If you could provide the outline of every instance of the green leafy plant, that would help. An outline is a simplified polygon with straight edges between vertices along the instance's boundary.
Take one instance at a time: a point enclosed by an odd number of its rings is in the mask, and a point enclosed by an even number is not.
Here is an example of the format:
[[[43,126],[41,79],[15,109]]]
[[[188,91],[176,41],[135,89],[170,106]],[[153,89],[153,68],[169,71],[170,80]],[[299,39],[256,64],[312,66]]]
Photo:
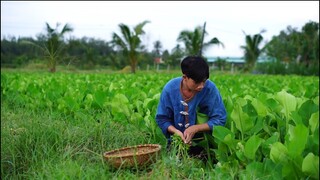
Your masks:
[[[172,134],[172,139],[171,146],[173,155],[175,156],[179,159],[181,159],[185,160],[189,158],[188,152],[190,147],[190,145],[186,144],[182,141],[181,137],[176,134],[174,134],[173,136]]]

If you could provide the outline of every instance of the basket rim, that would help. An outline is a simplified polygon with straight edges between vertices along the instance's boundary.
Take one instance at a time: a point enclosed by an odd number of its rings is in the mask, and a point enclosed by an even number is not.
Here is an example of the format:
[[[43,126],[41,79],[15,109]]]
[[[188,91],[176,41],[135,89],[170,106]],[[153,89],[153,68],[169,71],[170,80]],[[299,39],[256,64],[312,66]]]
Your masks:
[[[103,153],[105,154],[103,154],[105,158],[121,158],[128,157],[137,156],[153,153],[159,151],[161,149],[161,145],[157,144],[143,144],[141,145],[129,146],[121,148],[116,149],[109,151]],[[141,147],[156,147],[156,148],[146,152],[134,154],[120,155],[122,154],[112,155],[107,155],[115,152],[118,152],[124,150],[135,148],[139,148]]]

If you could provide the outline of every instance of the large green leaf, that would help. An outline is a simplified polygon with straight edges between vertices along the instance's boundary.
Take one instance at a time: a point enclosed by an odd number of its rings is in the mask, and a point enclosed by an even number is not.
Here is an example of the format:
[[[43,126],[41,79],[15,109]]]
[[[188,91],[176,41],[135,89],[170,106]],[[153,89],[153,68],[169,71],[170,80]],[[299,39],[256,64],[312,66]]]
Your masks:
[[[249,115],[244,112],[243,112],[241,104],[243,104],[243,102],[241,102],[237,101],[231,114],[231,117],[235,123],[237,129],[243,134],[251,129],[254,125],[253,121],[249,116]]]
[[[118,103],[111,103],[111,112],[113,116],[120,117],[121,119],[125,118],[129,118],[130,117],[130,113],[129,109],[127,105],[121,105]]]
[[[254,127],[253,126],[249,132],[248,130],[248,134],[250,135],[257,134],[262,130],[264,126],[263,122],[265,118],[259,117],[257,117],[255,122]]]
[[[296,110],[297,104],[296,97],[291,94],[287,93],[285,90],[281,90],[283,91],[279,92],[275,95],[275,99],[278,101],[279,101],[283,108],[281,112],[285,115],[286,119],[289,120],[290,118],[290,114],[291,112]]]
[[[319,179],[319,156],[315,156],[313,153],[309,153],[304,159],[302,165],[302,172],[306,173],[306,174],[311,176],[312,177],[316,179]]]
[[[319,96],[316,96],[313,100],[314,103],[319,106]]]
[[[143,119],[142,115],[139,113],[135,112],[131,114],[130,121],[134,123],[139,124]]]
[[[268,180],[275,180],[282,179],[281,168],[282,167],[278,164],[273,163],[270,159],[267,159],[263,162],[253,162],[247,165],[245,171],[240,174],[240,179],[243,180],[251,179]]]
[[[302,104],[298,111],[298,112],[301,116],[304,123],[304,125],[308,126],[309,124],[308,120],[309,120],[312,114],[316,112],[319,112],[319,106],[315,104],[312,100],[308,100]]]
[[[274,132],[269,138],[262,142],[261,146],[262,148],[262,152],[266,155],[264,156],[269,156],[271,147],[272,145],[273,144],[278,141],[279,141],[279,136],[280,136],[278,132]]]
[[[317,129],[319,129],[319,111],[317,112],[312,114],[309,120],[309,127],[312,133],[313,135],[314,133],[316,130]]]
[[[289,129],[288,133],[289,137],[289,142],[286,142],[289,155],[294,158],[297,156],[301,156],[301,154],[303,151],[306,145],[308,139],[308,135],[309,133],[308,128],[301,124],[294,126],[296,127],[289,125]]]
[[[302,121],[302,117],[299,115],[298,111],[294,111],[291,113],[291,117],[293,121],[295,124],[295,125],[302,124],[307,125]]]
[[[270,98],[266,100],[266,105],[271,109],[275,110],[279,109],[279,105],[280,107],[278,100],[277,102],[274,98]]]
[[[270,158],[273,162],[277,163],[281,163],[286,164],[288,163],[288,151],[286,147],[287,146],[284,146],[281,142],[277,142],[273,144],[272,143],[270,154]]]
[[[69,108],[73,110],[75,110],[79,108],[79,104],[76,102],[75,97],[67,96],[66,98],[65,96],[65,101]]]
[[[217,141],[218,139],[218,143],[221,142],[225,143],[226,144],[231,148],[234,148],[235,147],[235,143],[234,139],[235,137],[234,133],[233,133],[228,129],[222,126],[215,126],[213,130],[212,136],[213,135],[216,139]]]
[[[202,124],[207,122],[208,120],[208,116],[207,115],[203,113],[197,112],[197,115],[196,124]]]
[[[265,117],[267,114],[267,108],[263,103],[258,100],[259,99],[254,98],[252,101],[252,104],[256,111],[258,115],[258,116]]]
[[[252,160],[256,159],[255,158],[255,154],[259,147],[262,142],[262,139],[255,135],[251,136],[245,144],[244,149],[244,155],[248,158]]]
[[[104,101],[105,103],[106,96],[105,92],[101,91],[102,90],[97,90],[94,94],[94,101],[92,102],[96,103],[101,109],[103,106]]]
[[[129,101],[127,97],[123,94],[116,94],[113,100],[113,102],[118,102],[120,104],[125,105],[129,104]]]

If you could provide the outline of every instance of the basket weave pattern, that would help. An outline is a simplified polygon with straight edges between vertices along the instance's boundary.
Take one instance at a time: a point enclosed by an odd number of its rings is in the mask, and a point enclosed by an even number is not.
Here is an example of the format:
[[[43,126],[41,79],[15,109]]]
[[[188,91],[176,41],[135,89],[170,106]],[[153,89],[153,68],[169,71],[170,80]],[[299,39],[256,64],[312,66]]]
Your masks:
[[[156,158],[161,148],[161,146],[157,144],[145,144],[143,145],[131,146],[113,150],[104,153],[104,158],[113,166],[117,168],[122,167],[133,167],[137,166],[139,167],[143,166],[148,165],[156,161]]]

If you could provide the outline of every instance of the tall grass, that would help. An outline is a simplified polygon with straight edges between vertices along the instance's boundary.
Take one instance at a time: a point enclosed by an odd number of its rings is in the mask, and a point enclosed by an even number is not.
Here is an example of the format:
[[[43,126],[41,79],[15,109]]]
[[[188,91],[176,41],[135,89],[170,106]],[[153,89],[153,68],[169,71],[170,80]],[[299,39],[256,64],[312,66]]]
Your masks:
[[[58,116],[53,118],[46,112],[39,114],[34,114],[21,108],[13,109],[2,106],[1,111],[1,173],[3,178],[13,178],[11,177],[21,178],[25,176],[39,176],[44,177],[51,171],[56,171],[58,167],[62,168],[58,171],[70,171],[63,166],[74,166],[72,171],[63,174],[73,173],[73,171],[77,171],[77,167],[82,169],[91,164],[95,165],[99,164],[102,168],[105,165],[101,155],[105,150],[126,145],[131,145],[148,142],[141,136],[134,137],[128,133],[128,129],[123,129],[126,127],[116,127],[117,125],[106,121],[102,122],[92,121],[81,122],[76,119],[62,119]],[[81,175],[77,173],[73,175]],[[60,174],[55,172],[53,174]]]
[[[105,151],[127,146],[158,142],[152,142],[152,138],[144,138],[148,137],[133,126],[125,126],[112,122],[107,114],[100,116],[99,121],[92,119],[74,119],[46,111],[36,113],[28,111],[21,107],[10,106],[5,102],[1,102],[1,179],[148,179],[152,178],[161,179],[181,179],[197,177],[212,176],[212,172],[205,169],[205,165],[199,160],[191,159],[187,162],[183,162],[168,154],[163,147],[161,154],[157,162],[144,169],[114,169],[105,162],[102,155]]]

